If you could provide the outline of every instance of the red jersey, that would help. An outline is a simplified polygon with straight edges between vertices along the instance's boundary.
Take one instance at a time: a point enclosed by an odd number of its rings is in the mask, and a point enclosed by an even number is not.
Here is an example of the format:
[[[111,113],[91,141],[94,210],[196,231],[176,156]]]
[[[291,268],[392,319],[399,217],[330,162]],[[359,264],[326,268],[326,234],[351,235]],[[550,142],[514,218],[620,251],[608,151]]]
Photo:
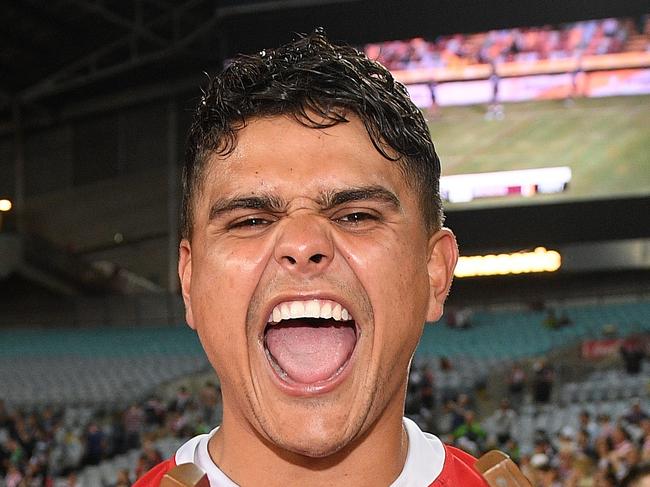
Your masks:
[[[454,447],[445,444],[445,459],[442,471],[434,481],[428,486],[421,487],[489,487],[484,478],[478,473],[474,467],[476,459],[470,455]],[[174,458],[172,458],[163,462],[151,470],[137,481],[133,487],[159,487],[164,474],[176,466]]]

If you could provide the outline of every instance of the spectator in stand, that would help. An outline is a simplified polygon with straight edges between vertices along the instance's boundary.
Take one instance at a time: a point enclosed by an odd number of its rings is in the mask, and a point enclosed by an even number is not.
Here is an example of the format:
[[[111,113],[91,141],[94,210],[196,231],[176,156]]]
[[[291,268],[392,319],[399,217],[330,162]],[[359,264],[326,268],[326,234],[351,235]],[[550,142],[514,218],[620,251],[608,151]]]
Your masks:
[[[552,458],[556,452],[553,448],[553,446],[548,434],[546,430],[539,429],[535,431],[534,444],[533,454],[545,454],[548,458]]]
[[[422,409],[429,411],[431,411],[435,408],[436,402],[433,386],[434,385],[430,383],[426,383],[421,389],[420,394],[420,401]]]
[[[483,451],[484,445],[487,438],[487,433],[476,419],[474,411],[469,410],[465,414],[464,422],[453,431],[453,436],[455,444],[467,451],[476,455]]]
[[[132,483],[130,477],[129,470],[127,469],[121,469],[118,473],[114,487],[131,487]]]
[[[646,354],[644,341],[638,336],[631,336],[626,338],[620,348],[620,355],[623,360],[626,372],[631,375],[636,375],[641,372],[642,364]]]
[[[579,455],[575,455],[573,461],[573,468],[570,470],[565,478],[565,487],[585,487],[594,485],[596,471],[594,462],[591,458]]]
[[[9,465],[14,465],[20,468],[21,472],[24,472],[26,467],[28,463],[29,458],[25,449],[22,445],[21,442],[13,438],[10,438],[7,445],[10,454],[9,459]]]
[[[202,418],[202,422],[206,425],[212,425],[219,424],[221,421],[222,412],[221,407],[221,392],[217,385],[211,381],[207,381],[202,388],[199,395],[199,401]]]
[[[4,429],[8,427],[11,421],[9,414],[6,407],[5,401],[1,398],[0,399],[0,429]]]
[[[152,395],[146,402],[144,406],[145,420],[145,429],[149,431],[161,427],[164,423],[165,407],[162,401],[156,395]]]
[[[643,420],[648,419],[648,414],[642,409],[641,402],[637,397],[633,401],[630,409],[628,413],[624,415],[623,419],[628,423],[634,425],[639,426]]]
[[[494,418],[495,424],[495,429],[497,445],[501,448],[504,449],[509,441],[511,440],[515,423],[517,419],[517,413],[512,408],[509,401],[506,399],[501,399],[500,406]]]
[[[63,483],[63,487],[80,487],[80,485],[76,472],[72,472],[66,477],[64,485]]]
[[[631,469],[631,470],[621,483],[621,487],[650,487],[650,463],[643,463]]]
[[[597,423],[592,419],[591,415],[588,410],[582,410],[579,414],[578,420],[580,429],[586,432],[588,439],[588,444],[593,447],[595,440],[598,436],[599,432],[599,427]]]
[[[612,450],[612,443],[611,438],[607,435],[602,435],[597,438],[595,445],[595,449],[597,456],[598,460],[597,464],[600,471],[611,470],[611,466],[608,458]]]
[[[650,462],[650,419],[643,419],[640,423],[641,433],[640,448],[641,446],[640,459],[643,462]]]
[[[544,473],[550,469],[550,458],[544,453],[537,452],[532,455],[528,464],[526,464],[524,471],[527,478],[530,480],[533,487],[543,487],[543,481]]]
[[[638,463],[638,453],[637,449],[631,440],[629,432],[622,425],[617,425],[614,429],[611,436],[613,447],[608,456],[608,460],[618,480],[622,480],[629,472],[632,467]]]
[[[453,364],[449,357],[443,356],[441,356],[439,360],[439,364],[440,368],[441,371],[446,372],[453,370],[454,368]]]
[[[106,436],[97,423],[93,421],[88,425],[85,440],[85,454],[83,463],[89,465],[97,465],[104,458],[106,449]]]
[[[129,449],[140,447],[140,436],[143,431],[145,416],[143,408],[138,403],[133,403],[124,414],[124,429],[126,437],[126,448]]]
[[[557,436],[556,440],[554,444],[555,450],[559,453],[567,453],[573,455],[577,449],[576,439],[576,435],[572,427],[568,426],[564,426],[560,431]]]
[[[508,389],[511,402],[516,408],[522,403],[526,385],[527,376],[521,364],[515,362],[510,372],[508,380]]]
[[[146,455],[144,453],[139,456],[135,470],[135,475],[136,479],[142,476],[149,470],[155,466],[155,464],[149,462]]]
[[[584,457],[594,461],[597,460],[597,455],[593,445],[594,445],[592,438],[587,429],[580,429],[577,434],[576,441],[576,455],[580,457]]]
[[[454,431],[465,422],[467,413],[470,409],[470,397],[466,394],[459,394],[454,402],[454,406],[452,424],[452,432]]]
[[[563,487],[563,483],[560,477],[559,471],[551,466],[546,466],[540,469],[539,480],[539,487]]]
[[[595,481],[595,487],[620,487],[619,482],[614,474],[611,470],[607,469],[606,470],[602,470],[596,473],[594,477]]]
[[[17,466],[11,461],[8,466],[7,476],[6,474],[5,481],[6,487],[18,487],[23,479],[23,475]]]
[[[614,426],[611,419],[610,415],[606,413],[602,413],[597,416],[598,430],[598,438],[610,438],[613,432]]]
[[[437,432],[444,438],[453,431],[454,427],[455,411],[455,403],[451,400],[445,401],[441,412],[437,416]]]
[[[162,456],[159,450],[155,447],[154,443],[150,440],[145,440],[143,443],[143,449],[142,447],[143,454],[148,464],[155,465],[163,460]]]
[[[185,409],[192,400],[192,397],[188,390],[186,386],[180,386],[177,391],[176,395],[170,407],[170,409],[183,413]]]
[[[534,373],[533,384],[533,393],[535,402],[540,403],[548,403],[551,397],[553,385],[555,378],[555,373],[553,367],[548,363],[547,359],[543,358],[535,362],[533,369]]]

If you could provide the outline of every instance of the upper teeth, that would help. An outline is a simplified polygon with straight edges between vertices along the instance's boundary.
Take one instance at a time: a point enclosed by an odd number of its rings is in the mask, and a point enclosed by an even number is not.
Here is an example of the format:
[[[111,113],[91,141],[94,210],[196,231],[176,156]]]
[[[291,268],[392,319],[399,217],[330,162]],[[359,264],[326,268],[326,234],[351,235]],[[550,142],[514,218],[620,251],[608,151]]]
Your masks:
[[[333,319],[336,321],[347,321],[352,319],[350,313],[338,303],[328,300],[313,299],[306,301],[290,301],[281,303],[275,306],[268,320],[269,322],[278,323],[283,320],[299,318],[316,318]]]

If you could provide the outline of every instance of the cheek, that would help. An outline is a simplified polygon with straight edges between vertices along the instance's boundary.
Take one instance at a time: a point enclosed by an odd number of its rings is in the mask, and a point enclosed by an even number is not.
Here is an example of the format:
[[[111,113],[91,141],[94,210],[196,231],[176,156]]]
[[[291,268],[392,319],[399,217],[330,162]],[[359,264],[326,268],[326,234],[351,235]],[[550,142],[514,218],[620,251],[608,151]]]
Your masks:
[[[257,282],[267,259],[263,243],[255,241],[238,244],[234,242],[230,244],[215,245],[206,255],[207,266],[210,270],[211,274],[210,278],[219,281],[219,285],[225,290],[237,288],[241,289],[248,287],[251,281]]]
[[[227,304],[231,301],[226,295],[234,295],[244,299],[248,299],[252,290],[259,280],[268,259],[268,253],[265,242],[257,240],[219,242],[213,245],[205,252],[205,259],[199,265],[205,280],[202,284],[213,284],[215,289],[219,289],[219,295],[213,298]],[[245,289],[251,289],[247,294]]]
[[[395,235],[390,234],[371,241],[362,241],[348,242],[346,254],[352,268],[371,301],[375,317],[374,341],[383,360],[401,367],[406,367],[417,344],[425,321],[429,294],[428,287],[429,282],[426,263],[425,245],[414,239],[399,238]]]
[[[341,247],[345,256],[357,277],[370,297],[374,310],[392,310],[397,313],[404,313],[413,310],[413,306],[420,302],[424,305],[428,296],[428,278],[425,253],[417,251],[420,247],[412,239],[399,238],[395,235],[389,233],[377,238],[350,238],[342,242]]]
[[[246,315],[252,294],[257,286],[264,263],[263,254],[260,250],[260,246],[240,245],[236,252],[225,245],[215,245],[193,261],[192,310],[195,318],[197,331],[212,362],[222,360],[224,355],[232,356],[246,356]],[[227,345],[234,343],[239,345],[235,347]]]

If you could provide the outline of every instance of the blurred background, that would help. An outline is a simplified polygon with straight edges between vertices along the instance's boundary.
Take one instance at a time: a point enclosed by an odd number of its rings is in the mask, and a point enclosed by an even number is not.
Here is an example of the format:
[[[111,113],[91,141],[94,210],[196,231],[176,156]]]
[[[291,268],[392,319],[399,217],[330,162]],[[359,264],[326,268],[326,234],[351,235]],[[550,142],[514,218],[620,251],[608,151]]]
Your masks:
[[[650,460],[650,365],[647,360],[650,316],[650,11],[643,1],[496,1],[242,0],[1,1],[0,30],[0,485],[125,486],[191,436],[214,428],[221,416],[219,385],[193,332],[185,325],[176,272],[178,240],[179,183],[185,136],[203,85],[235,54],[277,46],[322,25],[332,40],[350,43],[389,68],[424,112],[443,165],[442,191],[449,226],[457,233],[462,257],[445,315],[439,323],[428,325],[415,357],[410,379],[406,413],[424,428],[476,455],[495,446],[511,454],[536,486],[615,486],[632,470]]]

